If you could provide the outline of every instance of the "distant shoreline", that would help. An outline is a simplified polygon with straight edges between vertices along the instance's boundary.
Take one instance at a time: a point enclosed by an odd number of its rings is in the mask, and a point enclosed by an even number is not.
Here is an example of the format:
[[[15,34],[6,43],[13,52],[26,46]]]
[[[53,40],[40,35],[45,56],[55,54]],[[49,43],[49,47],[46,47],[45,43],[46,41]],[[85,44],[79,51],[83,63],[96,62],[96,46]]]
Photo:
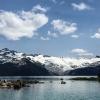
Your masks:
[[[77,80],[82,81],[80,80],[87,81],[100,81],[100,79],[97,77],[88,77],[90,78],[84,77],[75,77],[77,78],[72,78],[69,80],[75,80],[79,81]]]

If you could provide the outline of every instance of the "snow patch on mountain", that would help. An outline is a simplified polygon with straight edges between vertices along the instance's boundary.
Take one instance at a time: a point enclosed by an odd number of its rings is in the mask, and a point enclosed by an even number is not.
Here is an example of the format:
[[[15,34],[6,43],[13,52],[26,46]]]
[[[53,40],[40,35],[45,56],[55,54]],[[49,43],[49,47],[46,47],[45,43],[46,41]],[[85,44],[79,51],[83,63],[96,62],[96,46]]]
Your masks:
[[[52,67],[56,66],[57,67],[61,69],[63,70],[61,71],[72,70],[73,68],[86,67],[87,67],[87,65],[100,61],[100,58],[74,58],[64,57],[66,58],[60,57],[51,57],[53,56],[49,57],[44,57],[43,55],[39,55],[33,58],[34,61],[37,61],[41,63],[46,65],[47,66],[52,63]]]
[[[95,64],[100,64],[100,60],[99,56],[97,59],[97,57],[93,58],[75,58],[63,57],[59,57],[47,56],[41,55],[35,54],[37,55],[31,55],[33,54],[29,55],[24,53],[22,53],[12,50],[10,50],[6,48],[5,48],[1,50],[0,51],[0,63],[4,63],[8,62],[15,63],[19,63],[19,65],[23,63],[24,64],[26,64],[22,62],[22,59],[25,58],[29,59],[30,61],[34,63],[34,62],[38,62],[42,64],[48,71],[57,73],[61,74],[66,71],[69,70],[71,70],[79,68],[86,67],[90,65],[94,66],[95,68]]]

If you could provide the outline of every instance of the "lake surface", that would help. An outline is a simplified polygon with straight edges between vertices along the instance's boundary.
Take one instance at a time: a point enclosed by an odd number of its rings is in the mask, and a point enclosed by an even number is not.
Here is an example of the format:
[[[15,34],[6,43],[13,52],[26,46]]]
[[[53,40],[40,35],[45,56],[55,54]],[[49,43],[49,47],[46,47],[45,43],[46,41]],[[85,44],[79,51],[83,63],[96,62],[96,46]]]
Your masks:
[[[32,85],[29,87],[25,87],[19,90],[9,89],[0,89],[0,100],[100,100],[100,83],[96,81],[79,81],[67,80],[72,77],[68,76],[68,77],[59,76],[61,77],[55,76],[57,77],[38,77],[37,79],[41,80],[39,81],[43,81],[46,83],[42,84],[36,84]],[[36,80],[36,77],[0,77],[0,79],[33,79],[35,78]],[[66,82],[66,84],[61,84],[60,78],[64,78]],[[52,81],[52,82],[50,81],[51,79]]]

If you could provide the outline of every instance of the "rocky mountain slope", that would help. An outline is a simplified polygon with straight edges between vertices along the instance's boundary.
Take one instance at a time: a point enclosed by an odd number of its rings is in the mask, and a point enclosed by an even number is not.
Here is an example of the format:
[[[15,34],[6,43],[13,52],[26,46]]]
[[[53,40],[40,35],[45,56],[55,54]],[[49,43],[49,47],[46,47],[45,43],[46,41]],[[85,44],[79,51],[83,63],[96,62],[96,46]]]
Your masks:
[[[27,54],[18,52],[13,50],[9,50],[8,48],[3,48],[5,49],[0,50],[0,75],[15,75],[20,76],[20,75],[24,76],[28,76],[36,75],[34,76],[40,75],[44,76],[45,75],[94,75],[98,74],[99,70],[100,62],[100,57],[90,58],[74,58],[64,57],[66,58],[60,57],[55,57],[46,55],[34,54]]]

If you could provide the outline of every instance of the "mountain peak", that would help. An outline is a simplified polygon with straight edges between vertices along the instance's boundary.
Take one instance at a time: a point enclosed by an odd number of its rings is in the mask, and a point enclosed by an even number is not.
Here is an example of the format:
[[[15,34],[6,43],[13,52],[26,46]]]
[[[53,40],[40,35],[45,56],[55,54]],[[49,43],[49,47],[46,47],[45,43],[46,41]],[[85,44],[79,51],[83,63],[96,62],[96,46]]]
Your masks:
[[[11,50],[7,48],[4,48],[0,50],[0,52],[6,52],[13,53],[17,53],[17,51]]]
[[[86,67],[92,64],[95,65],[96,65],[100,64],[100,63],[97,62],[100,61],[100,58],[99,57],[93,58],[89,59],[91,58],[73,58],[65,57],[67,58],[63,57],[57,57],[45,55],[37,54],[28,54],[19,52],[12,50],[7,49],[9,48],[5,48],[1,50],[0,51],[0,60],[2,63],[6,63],[9,62],[14,64],[18,63],[21,64],[23,63],[23,59],[27,59],[31,62],[34,63],[38,63],[36,62],[43,64],[46,69],[52,72],[59,73],[57,72],[61,73],[67,70],[73,70],[73,69]]]
[[[2,51],[11,51],[7,48],[3,48]]]

